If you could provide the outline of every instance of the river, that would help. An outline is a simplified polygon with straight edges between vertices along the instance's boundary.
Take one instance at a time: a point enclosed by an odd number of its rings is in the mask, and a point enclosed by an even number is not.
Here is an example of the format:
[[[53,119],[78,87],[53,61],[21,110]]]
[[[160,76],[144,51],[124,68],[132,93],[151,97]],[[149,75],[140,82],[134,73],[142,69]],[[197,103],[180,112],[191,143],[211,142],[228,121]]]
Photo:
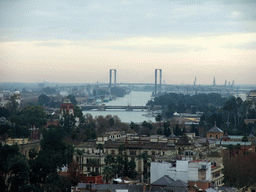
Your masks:
[[[119,110],[109,110],[101,111],[96,110],[92,110],[88,111],[83,111],[83,114],[90,113],[93,117],[103,115],[101,116],[112,115],[112,116],[116,115],[120,118],[122,122],[129,123],[132,121],[136,123],[140,123],[144,121],[152,122],[156,121],[154,117],[150,117],[144,116],[149,113],[145,110],[135,110],[131,111]],[[107,105],[120,106],[128,105],[135,106],[145,106],[149,99],[150,101],[151,92],[139,92],[133,91],[128,95],[123,96],[125,97],[119,97],[114,100],[104,103],[107,107]]]

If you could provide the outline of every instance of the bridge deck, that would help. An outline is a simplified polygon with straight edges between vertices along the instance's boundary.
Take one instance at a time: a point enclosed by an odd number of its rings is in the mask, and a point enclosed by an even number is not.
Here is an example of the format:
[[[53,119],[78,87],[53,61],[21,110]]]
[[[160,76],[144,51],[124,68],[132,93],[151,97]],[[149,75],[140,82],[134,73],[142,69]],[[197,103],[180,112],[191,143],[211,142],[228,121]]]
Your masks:
[[[113,109],[123,109],[127,110],[142,109],[148,109],[148,106],[106,106],[102,105],[104,106],[100,105],[101,106],[93,105],[80,105],[79,107],[83,110],[89,110],[96,109],[100,110]]]

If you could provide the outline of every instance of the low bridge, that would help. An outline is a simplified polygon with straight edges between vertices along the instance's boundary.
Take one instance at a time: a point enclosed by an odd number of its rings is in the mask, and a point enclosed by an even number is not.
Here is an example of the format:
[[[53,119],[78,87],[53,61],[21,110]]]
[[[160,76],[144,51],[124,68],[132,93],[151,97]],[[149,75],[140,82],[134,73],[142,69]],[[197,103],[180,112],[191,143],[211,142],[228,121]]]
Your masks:
[[[148,106],[114,106],[98,105],[80,105],[79,108],[80,106],[81,110],[91,110],[96,109],[100,111],[102,111],[110,109],[125,109],[127,111],[132,111],[136,109],[142,110],[146,109],[150,109],[149,108]]]

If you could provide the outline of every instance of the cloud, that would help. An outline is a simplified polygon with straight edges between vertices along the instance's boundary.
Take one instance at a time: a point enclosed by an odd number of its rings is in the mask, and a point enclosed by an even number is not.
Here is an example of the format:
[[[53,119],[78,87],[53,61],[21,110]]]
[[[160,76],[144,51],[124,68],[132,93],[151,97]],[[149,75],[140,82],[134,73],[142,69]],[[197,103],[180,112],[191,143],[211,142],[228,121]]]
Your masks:
[[[61,0],[51,1],[47,0],[43,1],[15,1],[2,3],[0,7],[0,29],[1,41],[14,40],[45,40],[62,39],[71,40],[94,39],[105,39],[119,37],[158,36],[174,34],[222,33],[233,33],[251,31],[255,31],[256,24],[251,22],[256,20],[256,14],[254,8],[256,3],[251,2],[243,4],[241,0],[233,4],[227,4],[219,1],[193,1],[193,3],[186,3],[189,1],[142,1],[114,1],[69,1]],[[248,26],[248,21],[251,21],[250,25],[250,29]]]

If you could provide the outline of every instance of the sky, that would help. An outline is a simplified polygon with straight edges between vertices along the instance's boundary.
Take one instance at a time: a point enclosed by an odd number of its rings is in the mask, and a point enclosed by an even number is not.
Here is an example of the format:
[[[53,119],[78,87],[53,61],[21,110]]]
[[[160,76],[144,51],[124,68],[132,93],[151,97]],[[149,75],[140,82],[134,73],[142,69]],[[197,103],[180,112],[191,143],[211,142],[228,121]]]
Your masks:
[[[256,84],[256,0],[250,0],[105,0],[45,0],[41,1],[29,0],[0,0],[0,82],[43,82],[84,83],[109,82],[109,69],[116,69],[117,75],[117,83],[127,82],[132,83],[154,83],[155,69],[162,69],[164,83],[171,84],[193,84],[196,76],[196,84],[212,84],[214,76],[217,84],[223,85],[225,81],[230,82],[234,80],[236,84]]]

